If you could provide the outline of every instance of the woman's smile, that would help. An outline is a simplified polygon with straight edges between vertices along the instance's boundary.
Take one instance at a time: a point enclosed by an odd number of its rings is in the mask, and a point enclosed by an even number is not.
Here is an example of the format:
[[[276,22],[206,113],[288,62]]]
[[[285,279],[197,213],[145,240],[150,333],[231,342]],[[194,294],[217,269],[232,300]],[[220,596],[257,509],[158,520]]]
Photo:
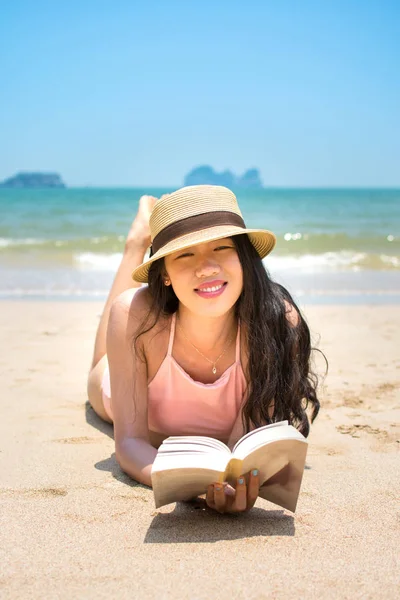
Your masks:
[[[200,297],[209,299],[214,298],[221,295],[225,290],[227,285],[227,281],[217,280],[204,283],[194,290]]]

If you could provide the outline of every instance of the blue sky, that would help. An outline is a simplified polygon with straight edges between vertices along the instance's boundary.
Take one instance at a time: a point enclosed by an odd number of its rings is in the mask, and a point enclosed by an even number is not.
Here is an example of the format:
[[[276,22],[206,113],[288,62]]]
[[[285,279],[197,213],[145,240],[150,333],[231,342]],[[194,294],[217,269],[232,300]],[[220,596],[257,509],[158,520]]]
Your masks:
[[[400,186],[400,4],[397,0],[357,1],[219,1],[106,1],[32,2],[15,0],[2,5],[0,24],[0,69],[1,87],[0,136],[0,180],[20,170],[58,171],[71,186],[181,185],[185,173],[198,164],[210,164],[217,170],[229,168],[239,174],[249,167],[258,167],[266,186]]]

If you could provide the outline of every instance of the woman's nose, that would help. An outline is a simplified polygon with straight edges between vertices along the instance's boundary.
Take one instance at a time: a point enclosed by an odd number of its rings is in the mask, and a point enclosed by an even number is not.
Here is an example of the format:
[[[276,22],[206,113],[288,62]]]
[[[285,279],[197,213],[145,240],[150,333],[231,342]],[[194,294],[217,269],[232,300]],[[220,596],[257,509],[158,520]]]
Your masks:
[[[219,273],[220,269],[218,263],[212,260],[208,259],[204,259],[200,261],[196,268],[196,276],[200,278],[203,277],[208,277]]]

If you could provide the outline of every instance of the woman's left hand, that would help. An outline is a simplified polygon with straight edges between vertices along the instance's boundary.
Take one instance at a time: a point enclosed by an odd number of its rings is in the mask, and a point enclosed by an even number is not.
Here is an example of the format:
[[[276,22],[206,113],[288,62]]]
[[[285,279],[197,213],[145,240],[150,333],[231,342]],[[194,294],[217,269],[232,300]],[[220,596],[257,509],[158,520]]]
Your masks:
[[[227,483],[214,483],[208,486],[206,498],[206,502],[207,506],[221,513],[237,513],[249,510],[253,507],[258,496],[260,484],[259,481],[259,475],[257,470],[253,470],[247,475],[240,476],[237,480],[236,489]]]

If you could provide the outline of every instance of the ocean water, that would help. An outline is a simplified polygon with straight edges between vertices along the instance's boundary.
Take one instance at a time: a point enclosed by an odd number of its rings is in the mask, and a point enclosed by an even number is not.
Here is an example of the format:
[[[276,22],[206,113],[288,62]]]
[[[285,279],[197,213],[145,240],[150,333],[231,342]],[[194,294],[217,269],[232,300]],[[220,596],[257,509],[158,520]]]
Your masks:
[[[275,279],[285,285],[299,302],[400,302],[400,190],[343,190],[267,189],[258,192],[241,191],[237,196],[247,226],[271,229],[277,236],[277,247],[265,260],[265,265]],[[56,190],[16,190],[0,189],[0,298],[58,298],[105,299],[120,259],[126,235],[136,211],[140,196],[145,193],[157,196],[173,190],[167,189],[72,189]]]

